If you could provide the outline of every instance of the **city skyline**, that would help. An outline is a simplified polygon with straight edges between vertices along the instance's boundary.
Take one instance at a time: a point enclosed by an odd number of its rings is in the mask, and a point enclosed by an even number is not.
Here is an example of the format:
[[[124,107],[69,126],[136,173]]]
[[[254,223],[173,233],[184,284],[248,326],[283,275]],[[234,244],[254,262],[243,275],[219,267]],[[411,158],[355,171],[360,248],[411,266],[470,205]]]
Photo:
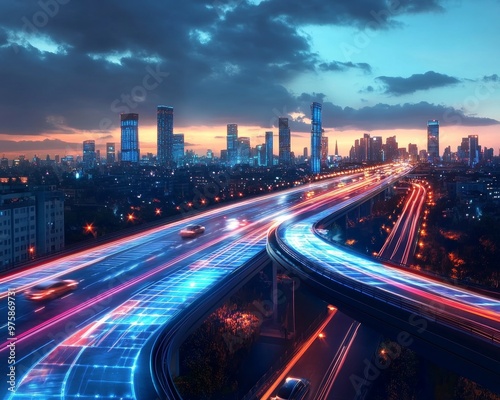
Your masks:
[[[416,143],[421,150],[427,146],[426,120],[440,120],[440,148],[452,145],[453,152],[462,137],[478,134],[484,146],[498,150],[500,79],[495,57],[495,41],[500,29],[494,21],[500,4],[493,0],[483,0],[483,7],[458,1],[400,2],[373,1],[369,4],[357,2],[319,3],[306,8],[298,2],[267,1],[216,2],[206,5],[176,4],[169,19],[159,18],[158,6],[152,2],[143,3],[140,10],[123,3],[101,5],[98,13],[90,5],[61,2],[49,10],[37,4],[2,5],[0,21],[0,71],[9,78],[0,101],[0,151],[11,158],[18,155],[77,154],[83,140],[95,140],[97,148],[120,139],[119,113],[137,113],[141,115],[140,149],[143,153],[156,152],[157,123],[155,110],[158,104],[168,104],[176,109],[175,133],[182,132],[186,137],[185,147],[203,153],[209,148],[217,153],[225,147],[225,130],[228,123],[238,123],[240,137],[250,137],[252,143],[265,143],[265,132],[272,131],[278,137],[278,117],[288,117],[292,136],[290,149],[299,155],[310,142],[310,104],[315,101],[323,105],[323,127],[331,142],[338,141],[339,153],[346,156],[354,139],[366,132],[384,138],[397,135],[401,143]],[[177,41],[151,40],[174,31]],[[127,29],[128,20],[135,20],[140,29]],[[112,18],[117,9],[124,18]]]
[[[184,133],[172,134],[172,168],[186,162],[190,164],[198,162],[205,163],[219,162],[229,166],[240,164],[247,164],[255,166],[290,165],[297,163],[308,162],[313,173],[318,173],[318,163],[323,168],[342,159],[353,162],[383,162],[392,160],[429,162],[434,163],[466,162],[471,168],[482,161],[491,161],[495,155],[495,149],[483,145],[480,141],[479,135],[470,135],[461,138],[461,142],[452,143],[456,150],[452,151],[452,145],[448,145],[439,157],[439,120],[427,120],[427,146],[420,149],[416,143],[400,143],[395,135],[384,138],[380,136],[373,136],[364,132],[363,137],[355,139],[346,155],[339,154],[337,140],[334,150],[328,147],[329,140],[321,126],[321,103],[311,103],[311,111],[317,122],[311,125],[311,144],[316,143],[316,161],[309,157],[309,147],[304,147],[302,155],[289,150],[291,133],[288,124],[288,118],[280,118],[281,128],[278,132],[278,137],[274,136],[272,131],[265,131],[265,142],[252,142],[250,137],[238,137],[238,124],[227,124],[226,148],[221,149],[219,157],[211,148],[200,154],[192,150],[186,150]],[[10,160],[6,157],[1,157],[5,165],[16,165],[20,162],[29,161],[37,162],[42,160],[59,162],[80,163],[86,169],[96,167],[104,161],[108,164],[125,161],[127,163],[137,164],[143,162],[165,167],[158,154],[151,152],[141,153],[140,148],[138,114],[121,114],[122,132],[120,148],[134,148],[133,161],[128,155],[122,160],[121,151],[116,152],[115,143],[106,142],[104,149],[97,148],[94,140],[84,140],[77,155],[52,155],[48,154],[44,157],[35,156],[31,159],[22,154]],[[279,146],[277,154],[273,150],[273,143],[277,139]],[[168,107],[172,112],[172,107]]]

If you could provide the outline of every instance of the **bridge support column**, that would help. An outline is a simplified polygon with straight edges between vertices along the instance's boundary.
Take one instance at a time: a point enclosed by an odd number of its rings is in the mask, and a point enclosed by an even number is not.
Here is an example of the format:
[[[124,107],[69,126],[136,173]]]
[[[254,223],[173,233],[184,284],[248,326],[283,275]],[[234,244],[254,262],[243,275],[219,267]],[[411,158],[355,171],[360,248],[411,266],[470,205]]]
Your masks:
[[[278,321],[278,299],[277,278],[277,271],[278,265],[275,261],[272,264],[272,292],[273,314],[273,320],[276,324]]]
[[[170,370],[173,377],[175,377],[179,376],[180,372],[180,363],[179,348],[178,348],[173,352],[172,357],[169,361],[170,363]]]

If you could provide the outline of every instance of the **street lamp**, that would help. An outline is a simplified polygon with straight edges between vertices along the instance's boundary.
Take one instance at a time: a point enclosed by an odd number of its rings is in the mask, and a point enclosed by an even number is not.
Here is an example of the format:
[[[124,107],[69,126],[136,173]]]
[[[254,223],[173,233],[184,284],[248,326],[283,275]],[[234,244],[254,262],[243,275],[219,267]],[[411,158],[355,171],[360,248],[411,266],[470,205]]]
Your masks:
[[[94,224],[88,223],[84,228],[86,233],[91,233],[95,239],[97,236],[97,231],[93,225]]]

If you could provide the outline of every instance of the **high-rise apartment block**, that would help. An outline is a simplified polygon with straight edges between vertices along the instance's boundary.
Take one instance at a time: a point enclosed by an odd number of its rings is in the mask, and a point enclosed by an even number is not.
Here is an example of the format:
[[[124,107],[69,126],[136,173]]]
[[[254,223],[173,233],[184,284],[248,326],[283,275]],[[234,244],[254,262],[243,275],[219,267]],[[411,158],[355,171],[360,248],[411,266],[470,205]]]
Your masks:
[[[470,167],[472,167],[476,165],[480,160],[480,149],[478,135],[470,135],[468,136],[469,148],[469,161],[468,163]]]
[[[280,117],[278,122],[279,130],[278,137],[279,135],[279,154],[278,156],[280,165],[290,165],[291,161],[291,135],[288,118]]]
[[[326,167],[328,163],[328,138],[323,131],[321,139],[321,165],[322,165]]]
[[[4,194],[0,194],[0,243],[0,268],[5,268],[31,259],[38,256],[52,253],[64,249],[64,193],[56,191],[36,191]]]
[[[171,166],[173,161],[173,107],[161,105],[157,106],[157,161],[160,166]]]

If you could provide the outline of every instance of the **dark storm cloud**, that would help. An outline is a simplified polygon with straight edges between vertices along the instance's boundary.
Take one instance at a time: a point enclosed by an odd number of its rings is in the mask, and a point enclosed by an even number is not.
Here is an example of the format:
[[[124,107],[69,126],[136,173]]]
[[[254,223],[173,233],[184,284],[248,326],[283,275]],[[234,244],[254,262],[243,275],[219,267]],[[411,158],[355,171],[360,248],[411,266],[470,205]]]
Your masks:
[[[278,116],[308,108],[311,101],[324,101],[323,94],[303,94],[298,96],[286,89],[289,82],[304,72],[319,72],[336,66],[320,58],[311,48],[310,39],[301,32],[301,24],[338,24],[358,26],[370,21],[379,20],[380,27],[388,27],[399,14],[441,10],[438,0],[415,1],[349,0],[330,2],[315,0],[309,2],[268,0],[255,6],[243,0],[206,2],[197,0],[183,2],[163,1],[128,2],[110,0],[98,4],[81,1],[68,2],[48,11],[41,6],[42,2],[2,2],[0,6],[0,43],[17,40],[18,46],[0,46],[0,76],[9,77],[2,82],[2,95],[0,99],[0,133],[15,135],[49,133],[85,134],[84,139],[98,139],[119,125],[119,112],[136,112],[140,114],[140,125],[155,125],[157,104],[174,105],[176,126],[211,125],[224,125],[229,122],[270,128],[276,125]],[[54,54],[28,45],[23,34],[34,35],[60,47]],[[370,64],[336,63],[339,68],[356,68],[369,72]],[[112,55],[115,63],[105,60]]]
[[[323,63],[319,64],[319,68],[324,71],[344,71],[355,68],[363,70],[366,73],[371,73],[371,66],[367,63],[339,62],[341,61],[331,61],[333,62]]]
[[[433,71],[429,71],[423,74],[415,74],[407,78],[382,76],[376,78],[385,85],[385,93],[398,96],[406,94],[410,94],[420,90],[425,90],[452,85],[461,82],[458,79],[444,74],[437,73]]]
[[[334,24],[360,26],[365,27],[368,23],[370,27],[382,29],[390,26],[398,14],[416,13],[442,11],[442,1],[436,0],[360,0],[353,1],[349,0],[330,1],[320,0],[288,0],[285,5],[281,0],[269,0],[261,3],[258,7],[277,18],[283,18],[294,23],[329,25]]]
[[[466,115],[460,110],[440,105],[433,104],[426,102],[412,103],[408,103],[397,105],[389,105],[380,103],[370,107],[365,107],[358,109],[347,107],[343,108],[328,102],[323,104],[323,124],[327,127],[334,127],[342,129],[340,130],[353,128],[367,131],[384,129],[388,130],[401,128],[412,129],[421,129],[427,120],[434,119],[438,119],[442,126],[462,125],[467,126],[487,126],[500,124],[497,120]]]
[[[228,118],[237,119],[239,123],[264,123],[273,117],[273,107],[293,107],[293,97],[280,83],[306,70],[313,71],[317,56],[311,53],[309,43],[291,27],[258,12],[256,7],[242,3],[221,21],[216,10],[206,6],[206,2],[183,2],[169,8],[164,3],[150,2],[148,7],[115,1],[99,4],[99,10],[85,2],[72,2],[60,6],[59,12],[48,20],[45,26],[33,29],[22,21],[36,21],[33,17],[38,7],[19,4],[0,14],[0,24],[5,32],[33,31],[65,46],[67,54],[42,52],[32,47],[1,48],[0,75],[11,77],[3,89],[5,94],[1,111],[10,118],[0,118],[0,133],[29,134],[45,132],[69,133],[82,129],[101,132],[117,127],[120,112],[139,112],[141,124],[155,124],[155,105],[165,103],[175,107],[176,122],[191,125],[198,123],[227,123]],[[147,68],[164,74],[154,89],[145,86],[144,79],[149,75]],[[105,56],[124,54],[120,66],[106,61]]]
[[[423,129],[427,120],[438,119],[441,126],[454,126],[458,125],[469,126],[482,126],[499,125],[500,121],[493,119],[466,115],[460,110],[450,107],[423,102],[417,103],[407,103],[399,105],[378,104],[357,109],[349,107],[341,107],[330,102],[323,102],[322,107],[322,124],[325,129],[334,129],[339,131],[350,130],[370,131],[379,130],[406,129]],[[311,124],[301,119],[290,121],[291,130],[297,132],[310,132]],[[310,116],[310,109],[304,106],[301,110],[306,116]]]

